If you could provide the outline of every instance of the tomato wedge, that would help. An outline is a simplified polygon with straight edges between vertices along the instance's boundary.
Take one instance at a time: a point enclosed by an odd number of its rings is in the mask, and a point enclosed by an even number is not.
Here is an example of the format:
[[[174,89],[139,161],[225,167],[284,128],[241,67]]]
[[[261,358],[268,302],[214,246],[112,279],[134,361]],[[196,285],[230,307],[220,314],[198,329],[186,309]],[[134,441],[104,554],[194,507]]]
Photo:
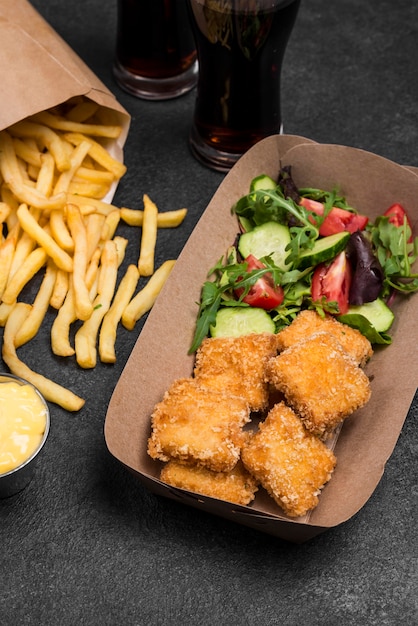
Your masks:
[[[412,225],[408,215],[404,208],[399,203],[395,203],[388,208],[383,215],[389,218],[389,222],[398,227],[403,226],[405,219],[407,224],[411,230],[411,235],[407,242],[412,242],[413,239],[412,234]]]
[[[271,273],[266,273],[260,277],[243,298],[242,301],[254,307],[262,308],[266,310],[271,310],[282,304],[284,297],[284,292],[281,286],[275,286],[273,280]],[[245,259],[247,266],[247,271],[250,272],[256,269],[262,269],[267,267],[255,257],[250,254]],[[238,298],[244,293],[245,288],[239,288],[234,291]]]
[[[389,218],[389,222],[393,224],[398,227],[402,226],[405,218],[408,224],[412,228],[409,218],[404,208],[399,203],[395,203],[388,208],[383,215]]]
[[[345,231],[352,233],[358,230],[364,230],[368,222],[368,217],[363,215],[357,214],[347,210],[336,207],[333,207],[326,216],[319,229],[320,236],[326,236]],[[323,203],[308,198],[302,197],[300,201],[300,205],[320,216],[324,216],[324,207]]]
[[[311,293],[313,302],[319,302],[324,298],[329,302],[337,302],[339,310],[339,314],[343,314],[347,313],[349,306],[349,296],[351,283],[352,273],[351,267],[344,250],[335,257],[331,264],[325,263],[318,265],[313,274],[311,288]]]

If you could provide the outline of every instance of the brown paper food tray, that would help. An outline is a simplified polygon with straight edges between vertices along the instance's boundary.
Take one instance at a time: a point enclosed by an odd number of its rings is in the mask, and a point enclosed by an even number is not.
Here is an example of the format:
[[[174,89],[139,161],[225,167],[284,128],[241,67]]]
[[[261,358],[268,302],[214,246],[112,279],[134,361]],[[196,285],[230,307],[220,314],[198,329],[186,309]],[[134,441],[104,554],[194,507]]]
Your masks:
[[[4,129],[13,124],[31,115],[65,102],[75,96],[85,96],[108,110],[109,123],[122,125],[123,130],[118,139],[107,142],[106,146],[115,158],[122,160],[122,150],[129,130],[130,116],[118,102],[115,97],[33,7],[27,0],[3,0],[0,7],[0,71],[3,97],[0,106],[0,129]]]
[[[109,404],[105,425],[105,437],[109,451],[148,488],[155,493],[294,542],[303,542],[328,528],[338,525],[350,518],[366,503],[376,487],[395,445],[416,389],[415,373],[418,365],[418,354],[411,339],[416,337],[418,328],[418,297],[398,298],[396,305],[396,319],[392,328],[393,342],[389,347],[377,348],[366,370],[372,381],[372,398],[365,407],[346,420],[336,443],[337,467],[331,480],[323,490],[318,507],[303,519],[292,520],[283,515],[279,507],[260,489],[252,505],[244,507],[170,487],[158,480],[160,464],[149,458],[146,451],[152,409],[175,378],[192,375],[193,357],[186,355],[194,333],[200,291],[209,269],[226,251],[237,233],[236,218],[230,214],[230,208],[239,197],[247,192],[252,178],[262,173],[277,177],[279,165],[291,165],[297,186],[313,186],[331,190],[336,184],[351,204],[372,218],[380,214],[394,202],[400,202],[409,212],[414,225],[417,221],[418,176],[414,168],[407,168],[362,150],[334,145],[320,145],[298,136],[273,136],[262,141],[250,150],[226,176],[198,223],[147,320],[128,361]]]

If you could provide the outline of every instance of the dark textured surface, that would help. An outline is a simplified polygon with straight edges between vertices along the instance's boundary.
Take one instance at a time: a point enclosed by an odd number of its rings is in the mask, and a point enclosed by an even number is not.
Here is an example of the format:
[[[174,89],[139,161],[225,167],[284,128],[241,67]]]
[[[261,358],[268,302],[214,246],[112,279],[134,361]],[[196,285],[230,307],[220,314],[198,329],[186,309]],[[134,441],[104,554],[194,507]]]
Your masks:
[[[34,480],[22,494],[0,502],[0,625],[140,625],[145,624],[236,625],[412,625],[418,623],[418,571],[417,506],[418,408],[412,408],[381,482],[366,506],[349,521],[299,547],[152,495],[109,456],[102,433],[108,401],[142,325],[130,333],[122,330],[117,338],[118,361],[115,366],[99,366],[93,371],[80,371],[72,361],[52,357],[47,328],[20,353],[31,366],[61,381],[86,398],[86,407],[73,416],[53,406],[51,434]],[[283,104],[286,132],[306,136],[318,141],[344,144],[364,148],[403,164],[418,165],[418,75],[416,61],[418,35],[418,5],[412,0],[376,0],[370,4],[359,0],[304,0],[288,50],[283,75]],[[36,0],[33,4],[113,92],[132,115],[132,126],[126,146],[128,173],[118,189],[115,203],[139,207],[144,191],[164,210],[187,205],[190,214],[181,229],[160,233],[157,261],[177,255],[223,176],[203,168],[188,154],[187,137],[195,94],[171,102],[148,103],[122,93],[113,82],[111,71],[115,33],[116,2],[97,0]]]

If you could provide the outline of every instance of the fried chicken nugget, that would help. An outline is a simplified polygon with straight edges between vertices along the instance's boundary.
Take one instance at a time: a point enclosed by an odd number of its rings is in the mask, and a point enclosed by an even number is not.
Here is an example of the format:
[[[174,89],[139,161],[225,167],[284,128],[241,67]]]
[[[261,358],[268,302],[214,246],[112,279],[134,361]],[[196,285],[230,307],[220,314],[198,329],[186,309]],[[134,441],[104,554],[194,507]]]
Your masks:
[[[218,337],[205,339],[196,353],[194,375],[199,384],[204,387],[219,391],[227,390],[229,394],[238,396],[246,399],[252,411],[261,411],[267,407],[269,395],[269,390],[265,374],[265,367],[267,360],[277,354],[277,335],[270,333],[252,333],[236,337]]]
[[[242,427],[250,418],[249,406],[245,400],[220,392],[201,388],[193,378],[182,378],[173,382],[161,401],[155,406],[151,419],[152,432],[148,442],[148,453],[152,458],[167,461],[173,458],[185,462],[194,463],[215,471],[230,471],[238,461],[242,444],[246,437]]]
[[[269,379],[276,388],[283,393],[287,401],[299,415],[307,429],[318,436],[326,436],[342,421],[369,400],[371,394],[369,378],[344,349],[336,338],[328,333],[320,332],[300,341],[285,350],[268,362],[267,369]]]
[[[215,472],[202,467],[191,465],[186,465],[180,462],[172,460],[167,463],[162,469],[160,475],[160,479],[167,484],[190,491],[211,497],[231,502],[242,505],[247,505],[252,501],[258,488],[256,479],[247,472],[239,460],[235,466],[230,472]]]
[[[304,515],[318,504],[320,491],[329,480],[336,464],[336,458],[332,451],[317,437],[306,431],[301,421],[291,408],[281,402],[275,405],[269,412],[264,422],[259,425],[259,430],[252,435],[242,449],[242,462],[247,469],[261,484],[288,516],[297,517]]]
[[[277,336],[278,349],[281,351],[317,332],[327,332],[335,336],[343,347],[355,360],[362,368],[371,357],[373,353],[372,345],[368,339],[362,335],[360,331],[340,322],[333,317],[328,315],[324,318],[316,312],[312,310],[305,310],[300,312],[290,325],[279,332]]]

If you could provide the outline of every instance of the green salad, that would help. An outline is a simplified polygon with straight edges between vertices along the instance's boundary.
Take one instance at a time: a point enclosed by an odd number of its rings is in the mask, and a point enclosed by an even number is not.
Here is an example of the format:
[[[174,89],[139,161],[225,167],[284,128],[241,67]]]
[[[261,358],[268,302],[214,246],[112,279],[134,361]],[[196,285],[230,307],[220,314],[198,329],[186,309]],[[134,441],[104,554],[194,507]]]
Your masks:
[[[408,295],[418,290],[418,274],[413,272],[413,265],[418,255],[418,237],[413,237],[411,222],[406,209],[397,203],[382,209],[382,214],[373,221],[350,205],[336,189],[331,191],[313,188],[297,188],[292,178],[290,165],[281,169],[277,181],[263,174],[252,180],[247,194],[239,199],[231,209],[237,219],[237,235],[227,251],[208,272],[207,280],[202,287],[195,333],[189,352],[194,353],[206,336],[237,335],[250,332],[277,332],[291,323],[302,309],[315,309],[321,316],[334,315],[340,321],[360,330],[373,344],[389,344],[392,340],[389,331],[394,319],[392,306],[397,295]]]

